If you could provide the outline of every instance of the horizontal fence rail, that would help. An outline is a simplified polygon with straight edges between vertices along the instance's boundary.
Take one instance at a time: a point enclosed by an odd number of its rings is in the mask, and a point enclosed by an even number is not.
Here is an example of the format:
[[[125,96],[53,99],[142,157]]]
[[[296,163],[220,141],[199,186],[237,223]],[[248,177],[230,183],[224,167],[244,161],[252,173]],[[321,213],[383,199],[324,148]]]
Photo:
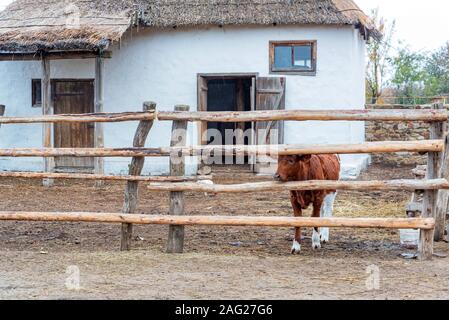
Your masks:
[[[444,148],[444,140],[423,140],[421,141],[400,141],[368,142],[359,144],[325,145],[274,145],[254,146],[234,145],[218,146],[213,145],[203,146],[177,147],[145,148],[24,148],[0,149],[0,157],[58,157],[62,156],[81,157],[150,157],[185,156],[210,156],[216,153],[230,155],[271,155],[276,156],[280,155],[315,154],[352,154],[375,153],[416,152],[442,152]]]
[[[69,173],[56,173],[34,172],[0,172],[0,178],[17,178],[40,179],[85,180],[91,180],[95,181],[99,180],[110,181],[125,181],[148,182],[181,182],[194,181],[209,180],[213,178],[210,176],[194,176],[190,177],[174,176],[140,176],[118,175],[85,174]]]
[[[401,109],[413,110],[414,108],[418,110],[420,109],[424,109],[426,110],[432,108],[433,104],[366,104],[367,109],[368,108],[383,108],[391,110],[394,109],[399,108],[397,109],[403,110]],[[442,108],[447,109],[449,108],[449,104],[446,104],[442,105]]]
[[[245,193],[265,191],[282,191],[301,190],[305,191],[324,190],[342,190],[365,191],[379,191],[383,190],[387,191],[402,190],[414,191],[417,190],[449,190],[449,182],[445,179],[435,179],[433,180],[402,180],[380,181],[324,181],[320,180],[314,181],[276,182],[261,182],[241,184],[225,185],[213,185],[198,183],[176,183],[150,184],[147,188],[152,191],[160,191],[179,192],[184,191],[214,193]]]
[[[385,110],[279,110],[257,111],[227,112],[205,112],[161,111],[110,113],[72,114],[48,115],[29,117],[0,117],[0,124],[20,124],[43,123],[71,123],[106,122],[145,121],[157,120],[162,121],[187,121],[194,122],[198,121],[213,122],[230,122],[285,121],[400,121],[414,121],[441,122],[449,120],[449,116],[447,110],[426,110],[387,109]]]
[[[442,122],[448,120],[448,113],[444,110],[315,110],[311,111],[307,110],[269,110],[271,111],[219,112],[158,112],[157,117],[159,121],[173,121],[180,120],[184,121],[229,122],[277,121],[379,121],[417,121]]]
[[[73,114],[50,115],[31,117],[0,117],[0,124],[21,124],[44,123],[70,123],[111,122],[142,121],[142,120],[147,121],[155,120],[156,116],[156,112],[127,112],[123,113],[102,113],[80,114]]]
[[[221,226],[241,226],[292,227],[340,227],[365,228],[417,229],[430,230],[435,227],[435,220],[432,218],[421,219],[423,218],[318,218],[296,217],[268,217],[226,216],[173,216],[130,214],[71,212],[72,213],[60,212],[0,212],[0,220],[7,221],[30,221],[53,222],[79,222],[102,223],[120,223],[141,224],[164,225],[186,225]]]

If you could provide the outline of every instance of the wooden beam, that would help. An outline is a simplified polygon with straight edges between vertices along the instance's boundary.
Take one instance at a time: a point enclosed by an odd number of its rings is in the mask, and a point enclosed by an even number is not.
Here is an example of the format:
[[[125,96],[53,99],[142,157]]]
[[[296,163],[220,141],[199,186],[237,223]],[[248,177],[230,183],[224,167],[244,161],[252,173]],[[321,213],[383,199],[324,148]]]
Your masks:
[[[95,60],[95,99],[94,113],[102,113],[104,108],[104,60],[101,56],[97,56]],[[103,123],[99,122],[95,122],[94,139],[94,144],[95,148],[104,148],[104,128]],[[96,157],[94,160],[94,171],[96,175],[104,174],[104,157]],[[100,187],[104,184],[100,179],[96,183],[96,187]]]
[[[129,214],[134,214],[138,205],[138,181],[128,181],[125,191],[124,202],[122,213]],[[133,146],[136,148],[140,148],[144,147],[149,133],[155,121],[151,120],[149,121],[141,121],[139,124],[134,137]],[[132,224],[122,224],[121,233],[121,251],[125,251],[130,250],[132,238],[133,228]],[[134,176],[140,176],[144,167],[145,159],[144,157],[133,157],[129,169],[129,175]],[[156,103],[152,102],[145,102],[143,105],[143,111],[156,111]]]
[[[263,111],[239,112],[158,112],[158,119],[162,121],[171,121],[175,120],[194,121],[219,122],[242,122],[265,121],[307,121],[311,120],[318,121],[417,121],[442,122],[448,120],[448,115],[446,111],[442,110],[267,110]]]
[[[90,181],[94,180],[115,181],[125,181],[148,182],[185,182],[190,181],[211,180],[212,176],[194,176],[190,177],[184,176],[140,176],[118,175],[101,175],[89,174],[67,173],[24,172],[0,172],[0,178],[31,179],[43,179],[76,180],[86,180]]]
[[[214,226],[242,226],[265,227],[319,227],[342,228],[376,228],[399,229],[419,229],[432,230],[435,225],[434,219],[430,218],[326,218],[298,217],[232,216],[187,216],[155,215],[103,213],[73,212],[24,212],[6,211],[0,213],[0,221],[28,221],[51,222],[76,222],[99,223],[127,223],[147,225],[149,224],[158,225],[168,225],[189,226],[193,225]]]
[[[126,112],[122,113],[103,113],[81,114],[75,115],[69,114],[49,115],[30,117],[4,117],[0,118],[0,124],[21,124],[44,123],[79,123],[102,122],[106,123],[134,121],[141,121],[145,120],[148,121],[153,120],[157,117],[154,112]]]
[[[425,140],[421,141],[400,141],[368,142],[360,144],[328,145],[279,145],[257,146],[217,146],[213,145],[205,146],[175,147],[147,148],[35,148],[26,148],[0,149],[0,157],[54,157],[61,156],[84,157],[165,157],[175,153],[185,156],[200,156],[204,154],[210,155],[214,152],[221,152],[221,154],[252,155],[269,155],[275,157],[280,155],[311,154],[346,154],[379,153],[414,152],[424,153],[427,152],[442,152],[444,145],[444,140]]]
[[[94,59],[98,57],[98,53],[91,52],[75,51],[69,51],[65,52],[52,52],[44,53],[46,59],[51,60],[55,60],[84,59]],[[37,61],[41,60],[42,53],[0,53],[0,61]],[[112,58],[112,51],[106,51],[102,53],[102,57],[106,59]]]
[[[426,190],[423,199],[423,217],[431,217],[435,218],[436,222],[435,232],[434,233],[435,241],[443,240],[445,228],[445,217],[437,218],[437,208],[438,194],[439,190]],[[438,152],[429,152],[428,155],[426,175],[426,179],[438,179],[440,172],[441,164],[443,157],[443,151]],[[430,125],[430,139],[440,139],[444,140],[444,123],[435,122]],[[440,102],[432,105],[432,110],[440,110],[444,107]]]
[[[182,253],[184,249],[184,241],[185,231],[183,226],[175,225],[170,225],[167,244],[167,253]],[[186,145],[188,122],[186,121],[178,121],[173,121],[172,130],[172,134],[170,144],[171,147],[182,147]],[[185,214],[185,200],[183,191],[174,191],[170,193],[170,199],[169,214],[175,216],[181,216]],[[183,176],[185,173],[185,157],[176,153],[171,153],[170,160],[170,175],[175,176]],[[175,111],[181,112],[185,112],[189,111],[190,107],[185,105],[175,105]]]
[[[435,230],[435,240],[439,241],[443,240],[444,236],[444,231],[446,223],[446,219],[449,207],[449,190],[440,190],[438,193],[436,203],[436,222],[437,226]],[[446,134],[445,139],[445,146],[441,161],[439,170],[438,177],[445,179],[449,179],[449,135]],[[449,126],[446,124],[446,128]]]
[[[442,189],[449,190],[449,182],[445,179],[436,179],[434,180],[402,180],[380,181],[330,181],[322,180],[316,181],[278,182],[273,181],[226,185],[213,185],[205,184],[200,182],[196,183],[189,182],[179,183],[151,183],[147,188],[152,191],[159,191],[174,192],[183,191],[213,193],[238,193],[280,191],[303,190],[301,191],[311,190],[331,190],[335,189],[340,190],[383,191],[406,190],[410,191],[421,190],[435,190]]]
[[[50,60],[43,55],[41,63],[42,65],[42,90],[41,88],[42,96],[42,109],[43,115],[54,115],[53,104],[51,98],[51,77]],[[50,123],[43,123],[43,148],[51,148],[53,145],[53,125]],[[55,167],[55,161],[54,157],[45,157],[44,162],[44,172],[53,172]],[[43,179],[43,186],[49,187],[53,185],[53,181],[50,179]]]

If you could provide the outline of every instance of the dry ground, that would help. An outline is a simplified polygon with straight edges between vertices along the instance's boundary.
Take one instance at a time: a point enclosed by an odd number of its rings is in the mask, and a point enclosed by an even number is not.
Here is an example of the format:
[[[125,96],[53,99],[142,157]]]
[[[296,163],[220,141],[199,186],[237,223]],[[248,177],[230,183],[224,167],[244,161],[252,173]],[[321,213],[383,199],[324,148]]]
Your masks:
[[[164,253],[167,227],[146,226],[136,227],[132,252],[118,253],[120,226],[74,223],[61,224],[53,223],[0,222],[0,299],[28,298],[35,299],[73,299],[88,298],[113,299],[117,298],[178,299],[357,299],[362,298],[391,299],[428,298],[449,299],[449,258],[437,258],[430,262],[403,259],[399,254],[410,251],[400,247],[398,230],[369,230],[339,229],[331,231],[331,242],[315,253],[311,249],[310,230],[305,231],[306,238],[301,256],[289,256],[293,230],[264,228],[232,228],[188,227],[186,234],[186,253],[182,255],[168,255]],[[119,212],[123,201],[123,183],[109,184],[103,188],[95,188],[93,184],[69,181],[58,182],[56,187],[49,189],[41,187],[39,181],[2,179],[0,183],[0,210]],[[288,193],[271,193],[220,195],[216,197],[206,197],[202,194],[187,193],[186,197],[188,214],[247,215],[291,215]],[[404,217],[404,206],[411,195],[406,192],[341,192],[337,198],[335,215],[348,217],[365,216],[381,217],[390,216]],[[164,214],[168,211],[168,194],[149,192],[142,185],[139,213]],[[395,168],[372,166],[360,179],[389,179],[411,177],[410,168]],[[216,177],[219,183],[232,183],[267,179],[242,173],[232,175],[224,171]],[[76,266],[80,269],[81,290],[68,290],[64,284],[68,276],[65,272],[69,266]],[[380,290],[368,290],[366,284],[368,274],[367,269],[380,271]],[[449,244],[439,242],[435,247],[438,252],[449,254]]]

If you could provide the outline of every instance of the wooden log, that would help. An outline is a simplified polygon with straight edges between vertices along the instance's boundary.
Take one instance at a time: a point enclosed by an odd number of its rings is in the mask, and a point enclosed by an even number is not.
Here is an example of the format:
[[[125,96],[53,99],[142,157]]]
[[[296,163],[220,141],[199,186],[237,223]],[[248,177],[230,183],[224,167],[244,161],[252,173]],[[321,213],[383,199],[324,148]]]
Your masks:
[[[6,211],[0,213],[0,221],[29,221],[52,222],[76,222],[99,223],[126,223],[148,225],[167,225],[190,226],[194,225],[211,226],[242,226],[265,227],[319,227],[342,228],[375,228],[398,229],[422,229],[432,231],[436,223],[433,218],[323,218],[301,217],[231,216],[185,216],[129,214],[105,213],[73,212],[24,212]]]
[[[191,182],[177,183],[151,183],[147,188],[152,191],[169,192],[179,192],[183,191],[207,193],[237,193],[266,192],[271,191],[275,192],[297,190],[307,191],[322,190],[343,190],[356,191],[360,190],[365,191],[385,191],[406,190],[410,191],[421,190],[435,190],[442,189],[449,190],[449,182],[445,179],[435,179],[433,180],[403,180],[381,181],[323,181],[325,180],[288,182],[285,183],[272,181],[251,183],[226,185],[214,185],[204,184],[200,182],[196,183]]]
[[[102,113],[104,108],[104,60],[101,56],[97,56],[95,60],[95,109],[95,113]],[[104,148],[104,128],[103,123],[99,122],[94,123],[94,148]],[[94,160],[94,173],[98,175],[104,174],[104,157],[96,157]],[[103,185],[103,181],[99,180],[96,183],[96,187],[100,187]]]
[[[77,59],[89,59],[96,58],[99,54],[95,52],[83,51],[62,51],[60,52],[50,52],[46,53],[46,58],[49,60],[59,60],[70,59],[68,60]],[[40,55],[33,53],[12,53],[0,52],[0,61],[28,61],[41,60]],[[112,58],[112,51],[105,51],[101,53],[103,58]]]
[[[125,112],[123,113],[103,113],[77,114],[67,114],[49,115],[29,117],[4,117],[0,118],[0,124],[22,124],[45,123],[88,123],[95,122],[110,123],[134,121],[147,121],[154,120],[157,115],[153,112]]]
[[[125,181],[148,182],[183,182],[192,181],[211,180],[212,176],[194,176],[190,177],[184,176],[140,176],[118,175],[101,175],[89,174],[67,173],[20,172],[0,172],[0,178],[13,178],[36,179],[82,180],[93,180],[116,181]]]
[[[431,259],[433,255],[433,243],[436,238],[436,230],[432,231],[432,233],[421,230],[420,233],[419,255],[420,259]],[[424,218],[436,218],[437,203],[438,197],[438,190],[426,190],[424,194],[422,216]],[[426,176],[427,179],[436,179],[439,175],[439,169],[441,165],[441,151],[439,152],[429,152],[428,154]],[[443,137],[444,126],[443,123],[436,122],[431,124],[430,131],[430,135],[431,139],[439,139]],[[432,110],[439,110],[439,105],[433,105]],[[432,238],[428,237],[432,236]]]
[[[439,241],[443,240],[444,236],[444,227],[446,223],[447,214],[449,209],[449,190],[439,190],[436,203],[436,222],[437,226],[435,230],[435,240]],[[445,149],[442,157],[440,169],[439,176],[444,179],[449,179],[449,135],[446,135],[445,142]]]
[[[249,146],[238,145],[218,146],[214,145],[204,146],[174,147],[150,148],[63,148],[56,149],[48,148],[28,148],[0,149],[0,156],[5,157],[54,157],[61,156],[86,157],[166,157],[172,154],[181,154],[184,156],[199,156],[216,152],[223,154],[248,155],[269,155],[275,157],[280,155],[311,154],[354,154],[369,153],[426,152],[441,152],[444,147],[444,140],[424,140],[422,141],[400,141],[368,142],[360,144],[328,145],[283,145]]]
[[[51,98],[51,79],[50,60],[44,56],[42,56],[42,83],[41,87],[42,97],[42,111],[43,115],[54,115],[53,104]],[[50,123],[43,123],[43,148],[51,148],[53,145],[53,125]],[[55,167],[55,161],[54,157],[44,157],[44,172],[53,172]],[[53,185],[54,181],[50,179],[43,179],[43,185],[47,187],[51,187]]]
[[[134,214],[138,205],[138,181],[128,181],[126,187],[122,212],[126,214]],[[154,122],[155,121],[152,120],[148,121],[141,121],[139,124],[134,137],[133,146],[137,148],[145,147],[146,140]],[[121,233],[121,251],[125,251],[130,250],[132,238],[133,230],[132,224],[122,224]],[[145,161],[145,157],[133,157],[129,170],[129,176],[137,176],[141,175]],[[143,105],[143,111],[156,111],[156,103],[152,102],[145,102]]]
[[[448,120],[448,113],[442,110],[402,110],[397,110],[274,110],[262,111],[238,112],[158,112],[158,119],[162,121],[172,121],[176,120],[191,121],[222,122],[243,122],[266,121],[341,121],[415,121],[442,122]]]
[[[421,260],[432,260],[434,252],[434,229],[431,229],[425,230],[421,228],[420,231],[420,241],[418,247],[418,259]],[[415,228],[413,229],[417,229],[419,228]]]
[[[431,217],[435,218],[437,222],[434,235],[435,237],[435,241],[439,241],[439,238],[443,237],[445,226],[441,225],[437,219],[437,210],[438,190],[426,190],[424,194],[423,201],[423,209],[422,213],[423,217]],[[438,152],[429,152],[428,155],[426,175],[426,179],[438,179],[441,165],[442,155],[442,151]],[[431,123],[430,130],[430,139],[443,139],[444,133],[444,124],[439,122]],[[443,104],[434,104],[432,106],[433,110],[441,110]],[[421,237],[425,242],[426,237]]]
[[[186,119],[190,121],[207,121],[211,122],[215,121],[232,122],[269,121],[273,117],[274,121],[287,120],[308,121],[307,114],[309,113],[321,112],[319,111],[303,111],[308,113],[303,115],[301,111],[297,111],[288,110],[284,111],[270,111],[280,113],[296,113],[301,115],[297,116],[278,114],[272,117],[261,113],[271,112],[265,111],[241,112],[239,113],[233,112],[227,116],[221,112],[217,114],[213,112],[181,113],[164,112],[152,113],[133,112],[115,113],[98,113],[71,115],[56,115],[21,117],[6,117],[0,120],[0,124],[16,124],[39,123],[68,123],[73,122],[77,123],[96,122],[121,122],[130,121],[153,120],[157,117],[161,121],[172,121],[179,118],[181,120]],[[382,115],[369,115],[374,119],[364,119],[364,117],[360,117],[360,121],[376,120],[377,117],[381,118],[377,121],[444,121],[444,117],[443,113],[439,112],[435,115],[429,110],[416,110],[417,113],[408,114],[404,117],[398,115],[393,117]],[[331,112],[329,117],[315,115],[309,116],[310,120],[330,121],[337,120],[348,120],[357,119],[357,116],[334,116]],[[379,113],[379,109],[374,111]],[[362,110],[357,112],[366,112]],[[345,113],[351,111],[344,111]]]
[[[184,243],[185,231],[183,226],[177,225],[170,225],[167,244],[167,253],[182,253],[184,248]],[[172,134],[170,144],[171,147],[181,147],[186,145],[188,122],[186,121],[173,121]],[[170,205],[169,214],[175,216],[181,216],[185,214],[185,208],[184,193],[181,191],[175,191],[170,193]],[[185,173],[185,157],[176,153],[172,153],[170,157],[170,175],[175,176],[183,176]],[[182,112],[187,112],[191,108],[188,106],[179,105],[175,107],[175,111]]]

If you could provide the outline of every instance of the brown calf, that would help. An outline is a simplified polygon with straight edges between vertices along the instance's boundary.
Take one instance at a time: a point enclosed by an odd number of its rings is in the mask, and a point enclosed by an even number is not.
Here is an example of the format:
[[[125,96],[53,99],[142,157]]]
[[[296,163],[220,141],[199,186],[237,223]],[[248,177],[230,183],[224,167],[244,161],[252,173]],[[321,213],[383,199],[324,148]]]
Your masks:
[[[291,156],[279,156],[278,169],[275,178],[283,182],[292,181],[323,180],[340,180],[340,158],[336,155],[295,155]],[[312,203],[313,207],[313,212],[312,217],[328,217],[332,216],[333,206],[336,194],[336,190],[320,190],[318,191],[291,191],[291,201],[293,208],[295,217],[302,217],[302,210],[307,209]],[[329,228],[313,228],[312,245],[315,250],[321,248],[321,242],[329,242]],[[295,237],[292,249],[292,254],[299,254],[301,249],[301,229],[296,227]]]

